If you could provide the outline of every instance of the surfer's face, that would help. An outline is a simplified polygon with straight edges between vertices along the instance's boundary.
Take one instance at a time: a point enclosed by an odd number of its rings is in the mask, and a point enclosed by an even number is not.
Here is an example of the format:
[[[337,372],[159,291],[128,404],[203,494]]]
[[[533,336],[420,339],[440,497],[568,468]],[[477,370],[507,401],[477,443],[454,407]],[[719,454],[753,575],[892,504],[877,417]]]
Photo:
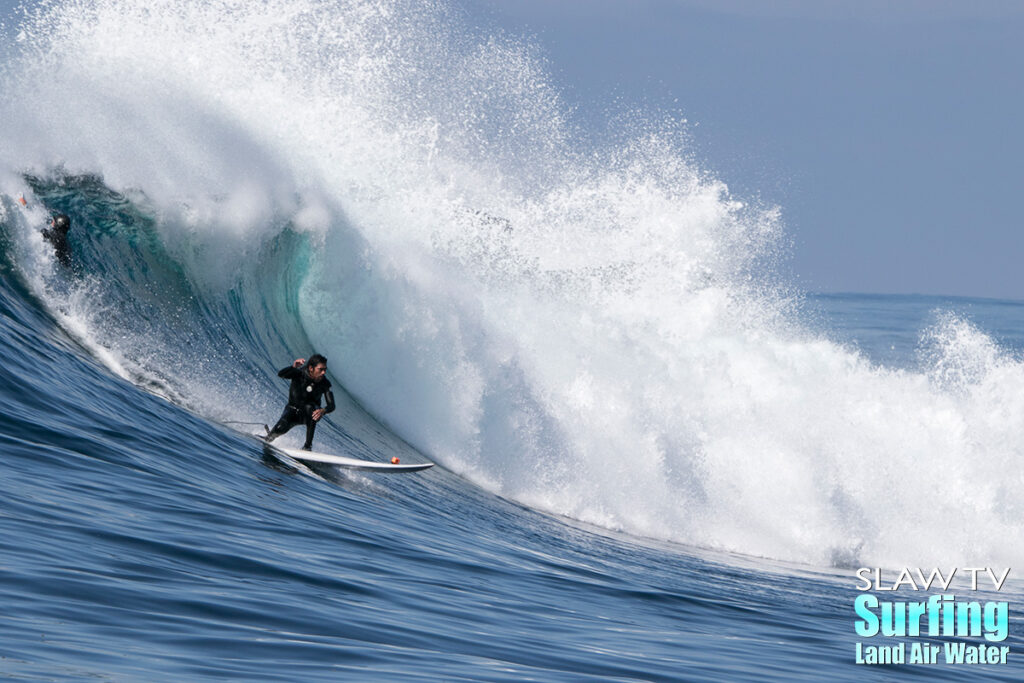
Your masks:
[[[319,364],[318,365],[309,367],[308,372],[309,375],[313,380],[318,381],[323,377],[326,371],[326,364]]]

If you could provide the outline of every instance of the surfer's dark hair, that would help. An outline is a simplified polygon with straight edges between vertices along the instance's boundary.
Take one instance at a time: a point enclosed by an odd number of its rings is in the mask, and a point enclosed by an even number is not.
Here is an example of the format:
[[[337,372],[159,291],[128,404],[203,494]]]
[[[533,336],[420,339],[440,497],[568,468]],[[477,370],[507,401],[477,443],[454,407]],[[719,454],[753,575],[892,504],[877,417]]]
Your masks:
[[[70,227],[70,219],[66,214],[58,213],[52,217],[52,223],[55,228],[62,231],[68,231]]]
[[[320,354],[314,354],[309,357],[308,363],[308,367],[315,367],[320,364],[327,365],[327,358]]]

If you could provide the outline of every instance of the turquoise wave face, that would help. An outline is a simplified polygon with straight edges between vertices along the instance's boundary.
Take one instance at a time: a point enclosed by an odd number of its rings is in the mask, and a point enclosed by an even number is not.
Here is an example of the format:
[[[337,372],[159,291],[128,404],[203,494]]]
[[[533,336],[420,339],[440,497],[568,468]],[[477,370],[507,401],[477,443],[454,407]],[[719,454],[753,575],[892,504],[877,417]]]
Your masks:
[[[25,176],[33,201],[24,207],[12,200],[0,221],[1,264],[14,293],[7,299],[34,316],[33,328],[43,319],[77,353],[84,353],[118,377],[209,420],[273,424],[287,395],[276,372],[298,356],[308,356],[314,351],[301,321],[299,295],[308,277],[313,252],[309,238],[285,222],[272,239],[247,251],[241,267],[230,272],[204,270],[210,265],[201,254],[205,246],[160,214],[141,191],[122,193],[112,190],[97,176],[71,176],[57,172],[46,177]],[[400,450],[407,447],[363,411],[334,377],[338,409],[336,417],[346,424],[344,440],[357,456],[369,454],[367,443]],[[72,264],[66,268],[55,260],[52,246],[40,238],[40,218],[59,212],[69,215],[72,226],[68,236]]]
[[[44,213],[62,212],[69,215],[73,225],[68,237],[72,259],[71,269],[59,266],[23,274],[38,297],[84,345],[104,349],[115,371],[187,406],[208,412],[215,407],[200,403],[196,389],[206,383],[222,386],[224,405],[240,402],[235,385],[247,385],[245,378],[268,376],[264,363],[274,366],[290,355],[284,348],[306,348],[308,343],[293,322],[295,284],[304,270],[302,238],[286,233],[257,256],[252,272],[265,272],[266,279],[257,281],[239,271],[228,277],[229,287],[213,292],[186,270],[188,265],[173,253],[156,227],[160,218],[139,192],[130,197],[109,189],[98,176],[56,176],[45,179],[31,176],[26,179]],[[11,223],[7,229],[30,231],[31,225]],[[45,252],[47,244],[33,245]]]

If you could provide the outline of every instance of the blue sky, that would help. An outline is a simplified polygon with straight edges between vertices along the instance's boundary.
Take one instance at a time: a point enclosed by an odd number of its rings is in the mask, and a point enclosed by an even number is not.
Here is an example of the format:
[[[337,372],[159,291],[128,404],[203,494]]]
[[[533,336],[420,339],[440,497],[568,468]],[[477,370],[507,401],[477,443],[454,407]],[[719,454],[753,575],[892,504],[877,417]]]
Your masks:
[[[806,290],[975,295],[1024,299],[1024,225],[1020,209],[1024,178],[1024,2],[916,0],[773,0],[457,0],[471,22],[530,37],[549,59],[554,81],[585,121],[599,120],[613,100],[672,113],[690,120],[698,158],[738,194],[779,205],[794,245],[790,267]]]

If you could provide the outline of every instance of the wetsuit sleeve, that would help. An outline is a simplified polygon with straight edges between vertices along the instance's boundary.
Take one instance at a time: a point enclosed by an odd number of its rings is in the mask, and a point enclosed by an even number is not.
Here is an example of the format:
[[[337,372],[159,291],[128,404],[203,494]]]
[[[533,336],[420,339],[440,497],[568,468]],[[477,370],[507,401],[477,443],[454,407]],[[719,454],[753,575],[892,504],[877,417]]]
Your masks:
[[[333,412],[335,409],[335,403],[333,393],[329,387],[325,394],[326,405],[325,410],[325,414]]]
[[[299,370],[290,365],[279,371],[278,376],[282,378],[288,379],[292,379]]]

